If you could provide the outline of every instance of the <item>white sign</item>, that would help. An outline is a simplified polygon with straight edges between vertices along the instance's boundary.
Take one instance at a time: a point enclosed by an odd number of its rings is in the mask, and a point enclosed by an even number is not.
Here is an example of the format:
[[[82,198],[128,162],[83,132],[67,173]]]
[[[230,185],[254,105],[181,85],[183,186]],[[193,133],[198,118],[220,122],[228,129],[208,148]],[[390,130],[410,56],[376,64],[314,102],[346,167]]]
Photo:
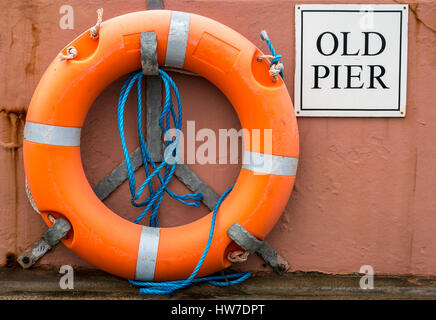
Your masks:
[[[297,116],[358,117],[405,117],[406,108],[408,5],[349,5],[295,5],[296,52],[295,89],[294,102]]]

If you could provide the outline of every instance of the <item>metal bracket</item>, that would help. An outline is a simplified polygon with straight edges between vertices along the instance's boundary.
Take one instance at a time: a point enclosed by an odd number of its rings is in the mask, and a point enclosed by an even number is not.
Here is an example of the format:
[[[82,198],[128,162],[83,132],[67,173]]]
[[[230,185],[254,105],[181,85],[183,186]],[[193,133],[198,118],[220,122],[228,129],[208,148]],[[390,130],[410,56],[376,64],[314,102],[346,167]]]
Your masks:
[[[202,202],[211,210],[213,211],[220,196],[206,184],[185,164],[177,164],[175,175],[177,179],[184,183],[189,190],[194,193],[199,192],[203,193],[203,198]],[[108,175],[94,187],[94,191],[98,198],[102,201],[105,199],[118,187],[127,179],[127,170],[125,161],[123,161]],[[137,171],[143,164],[141,153],[139,147],[129,155],[131,160],[134,171]],[[152,148],[148,149],[154,161],[161,162],[156,159],[162,159],[159,152]],[[152,141],[153,139],[147,140]]]
[[[163,9],[163,4],[162,0],[147,0],[146,2],[146,6],[147,10],[158,10]]]
[[[146,113],[146,139],[151,158],[155,162],[162,162],[164,157],[164,145],[162,141],[162,132],[158,124],[161,113],[162,105],[162,81],[159,76],[146,76],[146,106],[147,104]]]
[[[126,163],[127,162],[123,161],[108,175],[94,187],[94,191],[98,198],[102,201],[105,199],[117,188],[127,179],[127,172]],[[129,155],[130,157],[134,172],[136,171],[141,167],[143,163],[140,149],[138,148]]]
[[[196,193],[202,193],[203,197],[202,203],[205,205],[212,211],[214,210],[217,203],[219,199],[219,195],[214,191],[202,180],[197,176],[195,172],[191,170],[187,164],[177,164],[175,172],[175,175],[179,181],[181,181],[191,192]]]
[[[155,32],[143,32],[140,37],[141,45],[141,54],[142,72],[147,76],[146,113],[147,111],[146,124],[146,138],[150,155],[154,162],[162,162],[164,155],[164,145],[162,142],[162,134],[158,122],[161,114],[162,104],[162,81],[158,75],[157,46],[157,40]],[[190,191],[195,193],[200,192],[204,195],[202,202],[211,210],[214,210],[216,204],[220,196],[206,184],[185,164],[177,164],[175,175]],[[95,187],[94,191],[101,201],[106,198],[127,179],[126,163],[124,161],[116,168]],[[130,155],[134,171],[140,168],[143,164],[140,150],[137,149]]]
[[[140,37],[141,53],[141,58],[142,70],[145,75],[159,75],[158,67],[157,54],[157,38],[155,32],[142,32]]]
[[[277,274],[282,275],[288,270],[290,266],[288,262],[264,241],[259,240],[238,223],[234,223],[228,230],[227,233],[230,238],[243,249],[249,253],[255,253],[263,259]]]
[[[62,218],[58,218],[54,223],[43,235],[40,240],[34,243],[32,247],[22,255],[18,257],[17,261],[23,269],[29,268],[34,264],[45,254],[61,241],[61,239],[66,236],[71,227],[70,223],[66,220]]]
[[[161,137],[161,132],[158,123],[161,111],[162,101],[162,86],[158,71],[157,52],[157,40],[155,32],[143,32],[140,39],[141,43],[141,62],[144,75],[148,75],[146,78],[147,84],[146,105],[148,106],[146,109],[147,128],[146,139],[149,145],[148,146],[153,161],[157,162],[161,162],[163,157],[164,151],[163,145]],[[127,179],[127,173],[126,164],[124,160],[114,170],[95,186],[94,191],[100,200],[104,200],[106,198]],[[137,171],[143,164],[140,148],[138,148],[129,155],[131,159],[133,170]]]

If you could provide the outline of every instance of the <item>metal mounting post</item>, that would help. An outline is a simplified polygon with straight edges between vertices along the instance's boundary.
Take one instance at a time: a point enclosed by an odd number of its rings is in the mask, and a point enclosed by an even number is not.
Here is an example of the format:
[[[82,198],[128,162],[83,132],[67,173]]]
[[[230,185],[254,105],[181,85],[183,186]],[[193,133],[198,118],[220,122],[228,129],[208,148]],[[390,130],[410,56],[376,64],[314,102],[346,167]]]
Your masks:
[[[250,233],[238,223],[234,223],[228,230],[227,233],[230,238],[243,249],[249,253],[255,253],[259,256],[269,265],[270,265],[275,272],[280,275],[284,274],[290,267],[289,263],[272,248],[264,241],[259,240]]]
[[[146,6],[147,10],[158,10],[163,9],[163,1],[161,0],[147,0],[146,2]]]
[[[17,261],[23,269],[29,268],[34,264],[45,254],[61,241],[61,239],[66,236],[71,227],[70,223],[66,220],[62,218],[58,218],[54,223],[43,235],[38,241],[33,244],[31,248],[22,255],[18,257]]]

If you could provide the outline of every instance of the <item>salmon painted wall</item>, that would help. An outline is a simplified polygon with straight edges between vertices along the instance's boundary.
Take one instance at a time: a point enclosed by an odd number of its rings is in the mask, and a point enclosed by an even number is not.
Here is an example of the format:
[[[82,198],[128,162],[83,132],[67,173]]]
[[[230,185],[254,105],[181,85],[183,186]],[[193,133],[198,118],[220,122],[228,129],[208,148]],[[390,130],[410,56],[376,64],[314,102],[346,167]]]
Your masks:
[[[410,1],[409,28],[407,114],[405,119],[383,118],[379,119],[357,118],[299,118],[301,154],[295,189],[281,219],[266,240],[291,262],[291,270],[314,271],[339,274],[358,272],[361,265],[372,265],[378,274],[397,274],[436,275],[436,145],[433,140],[436,135],[436,4],[434,0]],[[12,1],[0,0],[0,265],[8,265],[46,230],[46,226],[29,204],[25,195],[22,150],[22,137],[26,110],[37,83],[50,62],[64,45],[95,23],[97,8],[104,7],[104,19],[145,8],[145,0],[120,1],[80,0],[53,1],[45,0],[29,0]],[[286,86],[293,97],[294,51],[294,0],[164,0],[164,8],[196,13],[215,19],[238,31],[266,52],[266,48],[257,35],[262,28],[267,30],[278,52],[284,56]],[[95,102],[87,118],[82,135],[82,158],[89,181],[94,186],[123,159],[116,127],[116,104],[124,77],[109,86]],[[181,92],[184,109],[184,120],[196,120],[196,128],[241,128],[236,115],[226,98],[211,84],[202,78],[173,74]],[[234,182],[240,169],[240,165],[192,165],[193,170],[217,192],[222,193]],[[208,213],[207,208],[192,209],[166,197],[160,211],[160,222],[164,227],[186,223]],[[128,188],[126,183],[105,201],[106,205],[124,217],[134,219],[139,212],[130,205]],[[90,266],[61,244],[41,260],[38,265],[58,265]],[[128,146],[132,150],[137,147],[134,104],[131,100],[126,114]],[[74,8],[74,30],[63,30],[59,27],[60,7],[66,4]],[[267,271],[260,259],[254,256],[237,269]],[[409,3],[405,1],[300,1],[297,3]],[[184,186],[175,179],[171,184],[175,191],[186,192]]]

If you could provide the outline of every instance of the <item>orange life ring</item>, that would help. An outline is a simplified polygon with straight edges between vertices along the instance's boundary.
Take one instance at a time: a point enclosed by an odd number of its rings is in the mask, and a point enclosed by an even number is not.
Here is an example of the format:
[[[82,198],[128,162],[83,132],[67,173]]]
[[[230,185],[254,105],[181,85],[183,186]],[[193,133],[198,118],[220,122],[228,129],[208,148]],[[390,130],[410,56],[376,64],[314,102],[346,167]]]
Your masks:
[[[67,47],[74,46],[79,54],[69,61],[55,59],[48,67],[36,89],[27,113],[24,142],[24,165],[30,191],[42,217],[48,225],[53,225],[47,215],[66,218],[73,227],[63,243],[86,261],[107,272],[130,279],[158,281],[184,279],[190,275],[204,250],[211,223],[211,214],[186,225],[168,228],[152,228],[135,224],[120,217],[105,206],[94,193],[85,176],[80,155],[80,131],[90,106],[104,88],[121,76],[141,68],[140,32],[155,32],[157,36],[158,65],[181,68],[199,74],[213,83],[225,94],[236,110],[242,127],[248,130],[272,129],[272,151],[263,144],[256,145],[244,144],[244,163],[233,190],[221,205],[217,218],[212,245],[198,276],[208,275],[231,265],[226,256],[236,246],[225,232],[236,221],[259,239],[263,239],[275,225],[286,205],[293,187],[299,151],[298,129],[291,99],[283,80],[273,82],[268,72],[269,62],[256,60],[263,53],[243,36],[228,27],[208,18],[193,14],[164,10],[156,10],[126,14],[101,23],[98,39],[92,39],[87,30],[61,51],[67,55]]]

